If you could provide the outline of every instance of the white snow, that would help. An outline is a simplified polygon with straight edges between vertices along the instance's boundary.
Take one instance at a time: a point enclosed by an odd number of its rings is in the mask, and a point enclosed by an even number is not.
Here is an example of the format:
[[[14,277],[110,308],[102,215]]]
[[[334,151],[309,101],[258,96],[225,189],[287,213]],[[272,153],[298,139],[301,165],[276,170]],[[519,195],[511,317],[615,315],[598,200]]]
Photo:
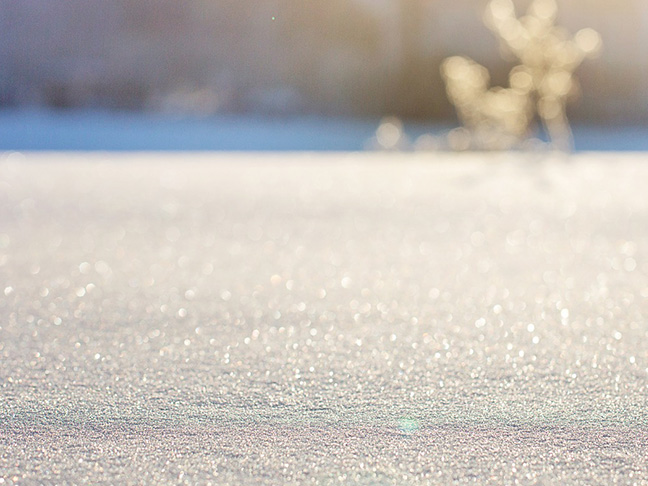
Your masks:
[[[11,154],[0,161],[0,412],[0,478],[7,484],[514,484],[646,484],[648,480],[648,358],[646,354],[648,299],[648,199],[644,196],[648,169],[644,154],[584,154],[563,158],[501,154],[106,154],[78,153]]]

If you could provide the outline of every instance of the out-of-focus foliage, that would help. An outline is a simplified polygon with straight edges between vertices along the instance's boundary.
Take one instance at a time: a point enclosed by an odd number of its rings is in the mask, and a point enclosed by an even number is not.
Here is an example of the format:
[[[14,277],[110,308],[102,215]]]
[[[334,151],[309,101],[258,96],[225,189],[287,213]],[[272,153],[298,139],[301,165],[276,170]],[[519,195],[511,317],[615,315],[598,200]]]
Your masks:
[[[566,113],[566,104],[569,98],[577,94],[578,86],[573,73],[585,58],[598,52],[602,43],[599,34],[591,28],[580,29],[573,38],[564,29],[555,25],[557,6],[554,0],[534,0],[525,16],[517,19],[512,0],[491,0],[484,16],[485,24],[498,36],[503,54],[512,54],[520,63],[509,72],[509,88],[489,88],[490,77],[487,69],[466,57],[456,56],[445,59],[441,68],[450,101],[455,105],[459,117],[469,132],[457,132],[449,141],[457,148],[507,149],[518,145],[530,135],[531,126],[536,116],[540,119],[554,147],[568,150],[571,146],[571,132]]]
[[[68,0],[62,2],[47,0],[0,0],[0,104],[39,105],[58,107],[104,107],[202,112],[231,112],[252,111],[276,114],[298,112],[360,113],[368,109],[378,114],[395,106],[382,106],[385,91],[402,92],[391,78],[387,86],[380,80],[384,67],[380,59],[381,25],[368,9],[348,0],[193,0],[182,2],[175,0]]]
[[[204,114],[216,112],[252,112],[270,114],[327,114],[378,117],[393,115],[410,119],[446,119],[455,115],[448,101],[439,68],[443,59],[454,54],[468,55],[488,68],[493,84],[506,85],[511,59],[501,60],[493,34],[481,23],[480,14],[488,0],[41,0],[0,0],[0,106],[98,107],[158,110]],[[648,2],[641,0],[561,0],[559,23],[574,31],[584,24],[596,28],[606,40],[601,62],[585,64],[579,72],[584,102],[570,109],[570,117],[595,121],[642,121],[648,118],[648,92],[645,81],[648,71]],[[524,6],[530,0],[517,0]]]

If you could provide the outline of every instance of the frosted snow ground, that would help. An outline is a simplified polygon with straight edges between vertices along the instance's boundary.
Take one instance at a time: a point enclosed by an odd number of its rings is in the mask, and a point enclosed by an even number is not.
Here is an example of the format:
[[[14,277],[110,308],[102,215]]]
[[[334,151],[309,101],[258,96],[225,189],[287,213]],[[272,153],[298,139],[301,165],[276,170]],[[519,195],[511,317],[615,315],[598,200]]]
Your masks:
[[[73,154],[13,154],[0,161],[0,476],[4,484],[178,484],[512,484],[648,484],[648,237],[647,154],[581,154],[566,160],[512,155],[326,154]]]

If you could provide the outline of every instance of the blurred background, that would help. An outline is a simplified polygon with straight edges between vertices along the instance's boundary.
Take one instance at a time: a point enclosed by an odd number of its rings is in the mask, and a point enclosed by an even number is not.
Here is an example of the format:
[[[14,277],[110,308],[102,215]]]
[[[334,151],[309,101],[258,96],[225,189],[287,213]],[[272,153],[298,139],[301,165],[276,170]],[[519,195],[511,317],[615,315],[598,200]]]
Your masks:
[[[335,135],[369,137],[381,116],[392,115],[403,119],[410,130],[422,132],[457,124],[438,69],[443,58],[461,53],[488,67],[494,85],[505,84],[514,61],[501,58],[496,37],[483,25],[482,18],[488,0],[117,0],[0,0],[0,148],[66,148],[65,139],[74,133],[62,133],[63,143],[43,134],[59,123],[77,123],[79,129],[89,129],[77,113],[103,113],[97,123],[108,120],[106,113],[117,113],[134,128],[160,134],[175,128],[145,126],[134,114],[182,116],[220,121],[218,126],[240,123],[237,130],[220,134],[224,143],[263,120],[320,119],[310,130],[331,137],[332,148],[353,148],[349,140],[335,147]],[[648,115],[648,6],[647,0],[559,0],[559,23],[572,32],[591,26],[603,36],[603,49],[598,59],[585,61],[576,73],[581,85],[581,99],[569,106],[569,118],[576,127],[576,142],[579,147],[579,126],[589,128],[580,135],[581,145],[601,143],[600,133],[617,133],[616,145],[637,149],[645,138]],[[214,136],[216,147],[196,141],[185,148],[219,148],[214,127],[205,129],[205,137]],[[517,0],[518,11],[523,14],[529,1]],[[292,132],[296,138],[303,124],[296,122]],[[201,132],[198,126],[190,124],[183,129]],[[254,122],[241,125],[243,117]]]

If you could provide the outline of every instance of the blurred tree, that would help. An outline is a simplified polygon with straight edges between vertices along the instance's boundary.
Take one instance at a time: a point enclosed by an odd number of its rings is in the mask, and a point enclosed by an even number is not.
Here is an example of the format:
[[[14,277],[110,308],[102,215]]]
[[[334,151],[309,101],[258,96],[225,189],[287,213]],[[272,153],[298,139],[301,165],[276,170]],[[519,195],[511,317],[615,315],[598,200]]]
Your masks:
[[[386,114],[422,118],[440,118],[450,114],[438,68],[442,59],[453,52],[465,52],[474,57],[483,55],[496,82],[506,82],[510,66],[489,54],[491,38],[485,28],[479,29],[475,0],[110,0],[0,0],[0,103],[45,104],[60,106],[102,106],[139,109],[165,107],[167,99],[181,100],[175,95],[212,92],[217,102],[208,104],[214,109],[230,111],[277,110],[281,112],[302,111],[369,116]],[[579,112],[587,116],[648,116],[641,80],[648,69],[648,58],[641,56],[648,9],[644,0],[624,0],[611,4],[602,0],[574,0],[564,3],[567,18],[578,24],[584,16],[606,35],[606,62],[596,68],[588,67],[581,73],[590,103]]]

